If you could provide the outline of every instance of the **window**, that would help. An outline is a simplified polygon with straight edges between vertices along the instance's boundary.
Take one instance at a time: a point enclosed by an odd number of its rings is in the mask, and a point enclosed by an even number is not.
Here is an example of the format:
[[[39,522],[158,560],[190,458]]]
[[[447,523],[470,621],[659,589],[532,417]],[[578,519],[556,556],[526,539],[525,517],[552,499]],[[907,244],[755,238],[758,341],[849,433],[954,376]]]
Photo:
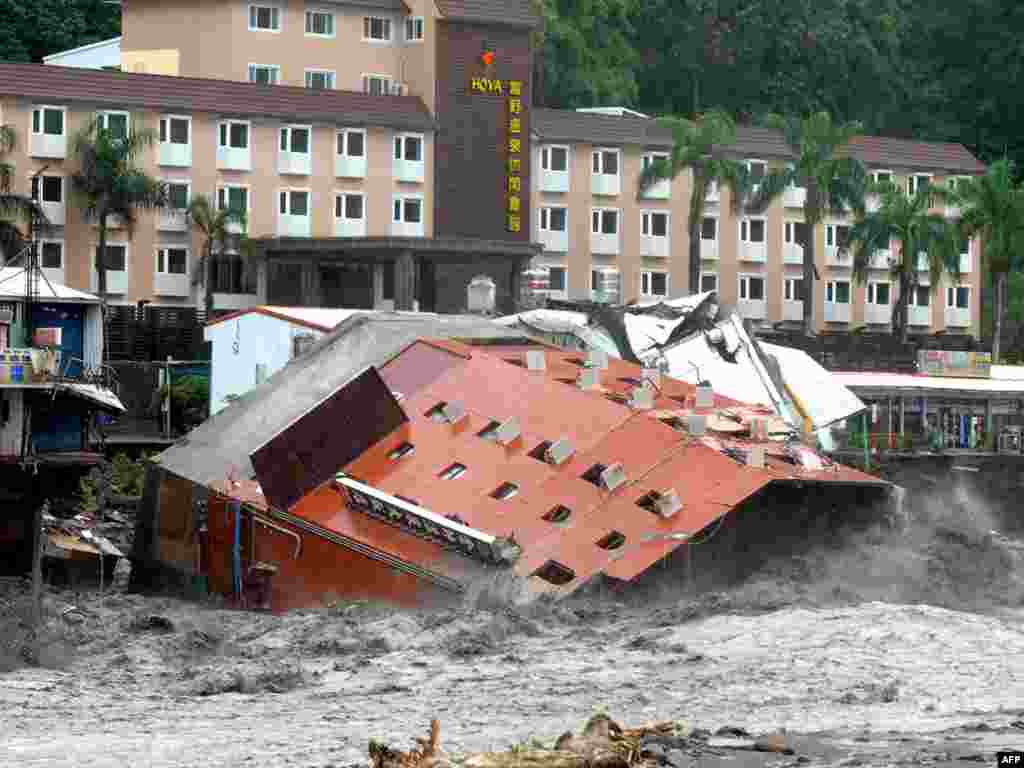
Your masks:
[[[395,197],[393,205],[393,222],[416,223],[420,223],[422,219],[422,199],[417,197]]]
[[[826,226],[826,247],[836,247],[842,249],[847,248],[849,241],[850,227],[847,225],[830,225]]]
[[[617,150],[595,150],[592,155],[592,169],[594,174],[618,175],[619,158],[619,154]]]
[[[184,117],[165,117],[160,119],[159,138],[160,143],[165,143],[182,145],[186,145],[190,144],[190,138],[191,122],[190,118]]]
[[[376,17],[364,17],[364,41],[387,42],[391,41],[391,20],[386,18]]]
[[[642,170],[646,169],[651,165],[659,161],[668,162],[669,158],[669,155],[665,153],[650,153],[642,156]]]
[[[33,110],[32,119],[32,133],[59,136],[64,135],[65,131],[65,109],[54,107],[41,107]]]
[[[250,64],[248,68],[248,73],[249,81],[253,83],[269,85],[275,85],[279,83],[280,79],[280,67],[276,65]]]
[[[965,310],[969,309],[970,305],[970,286],[951,286],[947,288],[947,306]]]
[[[741,300],[758,301],[763,301],[765,298],[765,277],[749,275],[744,275],[739,277],[739,297]]]
[[[334,14],[324,11],[305,11],[305,35],[327,37],[334,37],[335,33],[334,28]]]
[[[764,219],[743,219],[740,223],[740,241],[750,243],[765,243],[765,237],[766,223]]]
[[[908,300],[909,306],[926,307],[930,306],[930,300],[931,290],[930,286],[924,285],[918,285],[911,288],[910,294]]]
[[[388,95],[399,90],[393,87],[390,76],[374,75],[363,75],[363,91],[368,94],[373,95]]]
[[[404,442],[388,453],[389,460],[396,461],[407,456],[411,455],[416,451],[412,443]]]
[[[353,157],[364,157],[365,151],[365,131],[361,130],[344,130],[337,133],[337,154],[342,156]]]
[[[912,196],[916,195],[919,191],[926,189],[930,184],[930,175],[922,174],[908,176],[907,187],[908,195]]]
[[[566,172],[568,168],[568,148],[557,146],[555,147],[543,147],[541,150],[541,166],[542,170],[557,172]]]
[[[642,271],[640,274],[641,280],[640,291],[641,295],[648,296],[656,296],[663,297],[668,295],[668,274],[664,272],[648,271]]]
[[[35,200],[45,203],[56,203],[58,204],[63,202],[63,177],[57,176],[33,176],[31,179],[31,197]]]
[[[188,183],[169,182],[167,185],[168,199],[167,208],[184,210],[188,207],[190,200],[190,188]]]
[[[418,42],[423,40],[424,36],[424,21],[423,17],[411,17],[406,19],[405,28],[405,38],[406,42]]]
[[[226,186],[218,188],[218,209],[223,210],[231,209],[243,213],[247,213],[249,209],[248,202],[248,188],[237,186]]]
[[[499,500],[506,500],[518,494],[519,490],[519,486],[517,484],[510,482],[504,482],[490,494],[492,498]]]
[[[106,247],[106,257],[104,260],[106,270],[111,271],[126,271],[126,245],[112,245],[108,244]],[[98,246],[95,250],[96,256],[100,255]]]
[[[841,304],[850,304],[850,281],[828,281],[826,285],[826,302]]]
[[[767,165],[764,161],[756,160],[748,160],[746,166],[752,180],[756,184],[763,180],[767,173]]]
[[[802,302],[804,300],[803,279],[799,278],[784,278],[784,300],[789,301],[798,301]]]
[[[566,231],[567,225],[567,208],[563,207],[542,207],[540,210],[540,229],[544,231],[551,231],[562,232]]]
[[[283,151],[301,154],[309,154],[310,148],[310,129],[307,127],[301,127],[287,126],[280,129],[280,149]]]
[[[557,523],[564,523],[568,521],[572,514],[572,511],[567,507],[563,505],[557,505],[543,515],[542,519],[548,522]]]
[[[340,219],[357,220],[362,220],[364,216],[364,197],[363,193],[341,193],[336,195],[335,202],[335,217]]]
[[[701,224],[700,240],[713,241],[717,240],[718,219],[712,217],[703,217]]]
[[[309,216],[309,201],[310,193],[306,190],[282,190],[279,194],[279,211],[281,214],[294,216]]]
[[[305,70],[305,87],[317,90],[333,90],[335,86],[335,72],[326,70]]]
[[[666,237],[668,232],[668,213],[664,212],[644,212],[642,215],[642,234],[646,236],[659,237]]]
[[[890,284],[885,282],[869,282],[867,288],[866,303],[881,306],[886,306],[890,304],[891,288]]]
[[[613,235],[618,233],[618,211],[613,209],[597,209],[592,212],[592,233],[599,234]]]
[[[715,292],[718,290],[718,274],[711,272],[703,272],[700,277],[700,293]]]
[[[439,478],[447,480],[453,480],[463,475],[467,470],[463,464],[459,463],[453,463],[439,473]]]
[[[786,221],[784,224],[784,242],[787,244],[794,244],[803,247],[807,244],[808,229],[805,222]]]
[[[61,269],[63,266],[63,242],[48,241],[41,244],[40,259],[40,266],[45,269]]]
[[[280,12],[278,8],[273,6],[249,5],[249,31],[261,31],[280,32]]]
[[[123,139],[127,138],[129,131],[129,117],[127,112],[100,112],[97,116],[97,127],[109,133],[112,138],[119,139]]]
[[[219,123],[219,146],[223,148],[242,149],[247,149],[249,145],[249,124],[245,122],[236,122],[231,121]]]
[[[562,291],[566,290],[567,276],[567,271],[565,267],[548,267],[548,289],[552,291]]]
[[[872,178],[875,184],[879,185],[886,184],[891,184],[893,181],[893,175],[891,171],[886,171],[881,170],[872,172]]]
[[[188,251],[184,248],[161,248],[157,250],[157,262],[156,271],[160,274],[166,274],[183,275],[187,274]]]
[[[394,142],[394,158],[397,160],[403,160],[413,162],[421,162],[423,158],[422,150],[423,140],[422,136],[409,135],[405,136],[396,136]]]

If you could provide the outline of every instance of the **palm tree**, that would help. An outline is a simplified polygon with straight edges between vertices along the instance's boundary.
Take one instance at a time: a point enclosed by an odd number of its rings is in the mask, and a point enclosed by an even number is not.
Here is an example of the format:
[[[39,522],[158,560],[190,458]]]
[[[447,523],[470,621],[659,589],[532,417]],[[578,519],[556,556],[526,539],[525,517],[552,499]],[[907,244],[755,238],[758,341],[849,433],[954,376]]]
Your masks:
[[[952,198],[946,190],[930,185],[919,189],[915,195],[909,196],[889,182],[870,188],[880,194],[881,202],[878,211],[867,214],[854,225],[850,233],[848,247],[854,250],[853,272],[859,281],[865,281],[870,270],[872,257],[877,251],[888,251],[894,241],[900,249],[889,258],[889,276],[898,285],[899,293],[893,308],[892,322],[894,332],[898,331],[902,342],[906,343],[908,335],[908,304],[911,293],[919,288],[918,255],[926,254],[930,279],[930,290],[934,292],[944,272],[955,275],[959,273],[960,236],[956,225],[931,209],[936,203]]]
[[[828,113],[820,112],[803,118],[770,114],[764,120],[766,126],[781,131],[784,140],[794,153],[795,162],[771,183],[797,184],[805,187],[804,218],[808,235],[803,247],[803,284],[804,288],[803,319],[805,333],[811,335],[814,329],[813,308],[815,269],[815,234],[817,226],[828,213],[841,214],[852,211],[858,216],[863,216],[866,174],[862,165],[855,159],[841,154],[841,150],[862,130],[859,122],[834,123]]]
[[[233,237],[236,241],[239,252],[247,252],[248,240],[245,234],[246,214],[244,210],[232,207],[218,209],[208,197],[199,194],[190,201],[187,214],[192,224],[204,237],[203,255],[193,274],[193,286],[201,282],[205,285],[204,304],[208,319],[213,312],[213,280],[214,256],[221,254]],[[232,235],[229,224],[238,223],[243,231],[241,235]]]
[[[992,361],[997,363],[1000,355],[1002,326],[1007,304],[1007,279],[1011,270],[1018,271],[1024,268],[1024,191],[1013,182],[1013,169],[1010,161],[1004,160],[992,165],[985,175],[963,181],[955,188],[961,208],[960,228],[963,235],[968,238],[980,235],[983,243],[983,257],[987,272],[993,276],[994,295]]]
[[[17,147],[17,135],[13,127],[6,125],[0,125],[0,254],[5,259],[10,258],[21,251],[31,237],[33,229],[47,225],[48,221],[39,203],[28,196],[18,194],[13,191],[14,167],[3,158]],[[18,220],[25,220],[28,224],[27,230],[23,232],[18,226]]]
[[[743,177],[744,168],[734,161],[722,156],[722,149],[735,141],[735,124],[728,114],[720,110],[713,110],[700,116],[695,120],[673,117],[657,118],[656,124],[672,131],[673,146],[668,159],[656,161],[645,167],[639,178],[638,197],[642,195],[649,187],[661,180],[671,180],[687,169],[692,172],[693,184],[690,200],[688,224],[689,240],[688,281],[690,293],[698,293],[701,267],[700,232],[711,184],[718,182],[735,183]],[[738,198],[734,195],[734,206]]]
[[[98,229],[98,244],[95,262],[97,277],[98,293],[105,308],[107,292],[107,271],[106,249],[108,228],[112,215],[120,218],[130,235],[133,231],[138,209],[164,208],[168,200],[167,185],[150,177],[135,164],[140,152],[154,145],[155,135],[152,130],[133,130],[126,136],[118,136],[103,126],[99,120],[94,120],[73,138],[72,147],[78,162],[78,170],[71,175],[72,189],[86,218],[96,221]]]

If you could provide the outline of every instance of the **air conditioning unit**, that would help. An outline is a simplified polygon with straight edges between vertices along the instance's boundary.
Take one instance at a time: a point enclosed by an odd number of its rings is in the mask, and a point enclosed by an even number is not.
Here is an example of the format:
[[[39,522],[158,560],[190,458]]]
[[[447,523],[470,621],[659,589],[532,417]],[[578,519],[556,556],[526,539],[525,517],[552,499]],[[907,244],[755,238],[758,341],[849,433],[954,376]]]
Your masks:
[[[599,389],[600,385],[600,368],[587,368],[580,372],[577,379],[577,386],[583,391]]]
[[[651,410],[654,405],[654,390],[645,386],[633,388],[629,402],[629,406],[636,410]]]
[[[623,466],[619,463],[607,467],[601,472],[600,481],[603,488],[610,492],[623,485],[626,481],[626,477]]]
[[[676,490],[673,488],[661,493],[656,493],[653,498],[655,507],[658,515],[663,519],[669,519],[676,515],[682,508],[682,503]]]
[[[507,446],[521,435],[521,429],[517,419],[513,417],[500,425],[497,429],[495,435],[496,442]]]
[[[527,368],[531,371],[546,371],[546,360],[544,352],[541,350],[528,350],[526,354]]]
[[[462,420],[466,415],[465,407],[459,402],[454,401],[445,403],[441,410],[446,421],[451,424],[455,424]]]
[[[544,454],[545,461],[550,464],[557,466],[566,462],[574,454],[574,448],[568,440],[564,439],[559,439],[551,444],[546,450]]]

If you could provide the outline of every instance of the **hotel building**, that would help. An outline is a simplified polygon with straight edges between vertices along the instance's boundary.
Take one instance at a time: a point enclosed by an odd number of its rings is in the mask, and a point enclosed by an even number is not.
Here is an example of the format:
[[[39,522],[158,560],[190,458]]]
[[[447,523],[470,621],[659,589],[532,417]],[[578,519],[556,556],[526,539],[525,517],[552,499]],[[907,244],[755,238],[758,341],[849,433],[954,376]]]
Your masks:
[[[551,296],[624,301],[714,289],[754,322],[797,322],[802,316],[802,188],[792,187],[760,217],[734,216],[726,189],[714,191],[701,222],[702,284],[687,286],[689,177],[661,183],[638,195],[636,182],[644,164],[671,150],[671,138],[648,118],[625,109],[551,110],[533,105],[531,33],[537,23],[527,0],[375,0],[345,1],[124,0],[121,39],[48,59],[80,66],[0,64],[0,122],[13,126],[20,140],[12,155],[18,192],[37,194],[52,224],[42,236],[41,262],[49,277],[77,288],[95,289],[95,224],[84,219],[71,196],[72,135],[97,116],[114,132],[148,127],[158,140],[139,162],[149,174],[168,182],[174,208],[140,213],[131,231],[115,221],[106,255],[109,297],[113,302],[195,303],[203,300],[191,277],[204,243],[180,211],[195,194],[246,210],[254,268],[246,270],[237,254],[216,259],[212,288],[216,309],[235,309],[260,303],[337,307],[418,309],[445,312],[464,310],[468,281],[482,273],[496,281],[498,308],[509,311],[519,298],[523,271],[531,267]],[[815,231],[819,276],[812,299],[819,328],[887,327],[895,297],[884,252],[864,285],[852,279],[850,257],[841,248],[852,220],[835,216]],[[850,149],[876,177],[886,176],[909,190],[985,171],[963,146],[863,136]],[[964,245],[960,277],[912,296],[910,318],[914,330],[979,332],[979,243]],[[742,127],[729,154],[761,173],[792,158],[776,132]],[[114,54],[121,72],[99,70]]]

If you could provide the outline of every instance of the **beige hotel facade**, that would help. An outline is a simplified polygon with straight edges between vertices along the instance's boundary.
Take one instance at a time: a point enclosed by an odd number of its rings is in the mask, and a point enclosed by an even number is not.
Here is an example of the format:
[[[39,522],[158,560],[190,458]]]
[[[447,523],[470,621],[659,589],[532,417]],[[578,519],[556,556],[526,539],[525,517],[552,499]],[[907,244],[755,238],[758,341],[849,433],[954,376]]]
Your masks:
[[[364,0],[357,2],[198,0],[125,0],[119,72],[61,66],[0,64],[0,122],[16,129],[15,188],[40,198],[51,224],[41,236],[41,261],[48,277],[77,288],[95,289],[95,224],[82,218],[70,190],[73,134],[98,115],[114,131],[150,128],[157,140],[140,160],[146,172],[169,183],[173,209],[140,213],[132,231],[118,225],[109,233],[108,291],[114,303],[201,304],[203,288],[190,279],[204,243],[180,211],[195,194],[246,209],[256,268],[244,271],[239,256],[217,259],[212,287],[216,308],[228,310],[260,303],[459,311],[464,308],[467,282],[480,273],[495,279],[500,310],[513,308],[527,270],[551,297],[626,301],[714,290],[753,322],[797,323],[802,316],[802,188],[792,187],[760,217],[735,216],[726,189],[713,191],[701,222],[702,284],[687,286],[689,177],[685,173],[638,196],[637,181],[643,165],[671,150],[671,138],[649,118],[623,109],[576,111],[543,109],[532,104],[530,32],[536,23],[526,0]],[[814,313],[819,329],[886,328],[896,296],[883,252],[865,284],[855,281],[843,243],[852,220],[836,215],[814,231],[820,279],[814,282]],[[962,145],[862,136],[849,149],[872,173],[912,191],[922,184],[947,184],[985,169]],[[911,296],[910,320],[914,331],[979,332],[980,243],[970,242],[961,257],[961,276]],[[728,152],[759,173],[790,161],[790,151],[774,131],[742,127]]]

